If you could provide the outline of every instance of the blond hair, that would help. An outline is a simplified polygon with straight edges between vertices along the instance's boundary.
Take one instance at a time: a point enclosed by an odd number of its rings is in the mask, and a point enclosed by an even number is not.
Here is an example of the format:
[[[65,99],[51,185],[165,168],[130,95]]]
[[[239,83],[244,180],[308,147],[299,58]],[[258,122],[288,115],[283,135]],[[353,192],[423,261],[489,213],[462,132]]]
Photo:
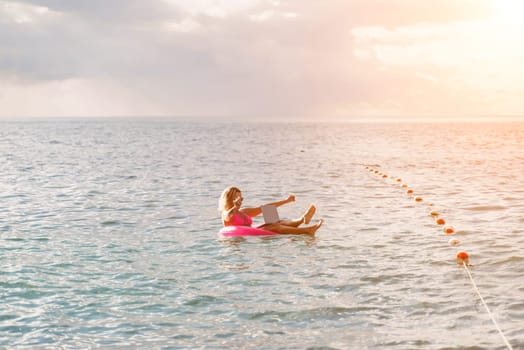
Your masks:
[[[242,192],[237,187],[231,186],[230,186],[223,191],[219,200],[218,210],[223,211],[228,210],[233,207],[233,200],[236,194]]]

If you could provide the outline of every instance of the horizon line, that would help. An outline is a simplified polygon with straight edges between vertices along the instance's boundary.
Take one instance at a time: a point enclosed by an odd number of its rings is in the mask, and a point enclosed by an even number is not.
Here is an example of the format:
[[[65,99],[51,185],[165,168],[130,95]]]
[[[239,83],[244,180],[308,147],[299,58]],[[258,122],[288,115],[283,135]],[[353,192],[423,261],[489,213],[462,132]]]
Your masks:
[[[55,116],[49,115],[47,116],[0,116],[0,121],[70,121],[123,120],[176,121],[204,121],[227,122],[270,123],[286,123],[290,122],[299,123],[316,123],[320,122],[329,123],[386,123],[407,122],[419,123],[430,122],[428,123],[439,122],[524,122],[524,115],[494,115],[458,116],[366,116],[354,117],[350,116],[344,117],[308,117],[290,116],[286,117],[278,116],[254,116],[244,115],[228,116],[218,115],[214,116],[178,115],[90,115]]]

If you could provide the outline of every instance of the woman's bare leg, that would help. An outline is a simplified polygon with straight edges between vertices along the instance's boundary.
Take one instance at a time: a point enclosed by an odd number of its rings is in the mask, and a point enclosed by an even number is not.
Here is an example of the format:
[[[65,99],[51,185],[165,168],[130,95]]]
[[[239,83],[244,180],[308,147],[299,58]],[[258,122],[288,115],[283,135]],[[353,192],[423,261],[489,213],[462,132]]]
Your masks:
[[[309,224],[314,214],[315,214],[316,208],[313,204],[311,204],[306,212],[303,216],[304,222],[304,224]]]
[[[303,222],[303,218],[298,218],[300,219],[286,220],[282,220],[275,224],[279,224],[283,226],[296,227],[300,226]]]
[[[317,230],[321,227],[323,221],[321,218],[316,224],[309,226],[303,227],[299,227],[289,226],[285,225],[281,222],[273,224],[264,225],[263,228],[267,230],[281,234],[305,234],[314,235]]]
[[[304,223],[305,224],[309,224],[314,214],[315,214],[316,208],[314,205],[310,205],[310,206],[303,216],[297,219],[284,221],[284,220],[280,221],[279,223],[285,226],[288,226],[297,227]]]

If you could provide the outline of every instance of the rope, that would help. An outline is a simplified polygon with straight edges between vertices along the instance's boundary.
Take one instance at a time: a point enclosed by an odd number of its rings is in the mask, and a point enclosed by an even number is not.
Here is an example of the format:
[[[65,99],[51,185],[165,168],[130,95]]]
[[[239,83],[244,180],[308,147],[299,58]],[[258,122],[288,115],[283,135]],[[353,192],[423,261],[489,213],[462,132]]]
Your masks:
[[[476,284],[473,279],[472,275],[467,266],[466,262],[463,262],[463,265],[469,277],[474,289],[479,297],[488,314],[499,333],[500,335],[503,339],[506,345],[509,350],[513,350],[512,346],[511,345],[506,338],[500,327],[498,325],[490,310],[487,305],[482,296]]]

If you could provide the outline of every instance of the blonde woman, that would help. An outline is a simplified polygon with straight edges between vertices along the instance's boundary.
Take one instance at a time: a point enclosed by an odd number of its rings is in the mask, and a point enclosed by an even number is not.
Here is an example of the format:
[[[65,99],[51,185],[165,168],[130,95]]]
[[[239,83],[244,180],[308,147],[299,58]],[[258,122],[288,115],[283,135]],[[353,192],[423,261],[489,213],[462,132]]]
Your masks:
[[[222,221],[224,226],[246,226],[251,227],[253,222],[251,217],[256,217],[262,213],[261,207],[249,208],[241,208],[243,200],[242,193],[237,187],[228,187],[223,192],[219,201],[219,210],[221,211]],[[282,220],[278,222],[270,224],[265,224],[258,227],[265,230],[281,234],[305,234],[314,235],[324,221],[321,219],[314,225],[299,227],[303,224],[309,224],[316,210],[315,206],[311,205],[305,213],[299,219],[284,221]],[[295,201],[295,195],[290,195],[287,199],[267,204],[277,207]]]

